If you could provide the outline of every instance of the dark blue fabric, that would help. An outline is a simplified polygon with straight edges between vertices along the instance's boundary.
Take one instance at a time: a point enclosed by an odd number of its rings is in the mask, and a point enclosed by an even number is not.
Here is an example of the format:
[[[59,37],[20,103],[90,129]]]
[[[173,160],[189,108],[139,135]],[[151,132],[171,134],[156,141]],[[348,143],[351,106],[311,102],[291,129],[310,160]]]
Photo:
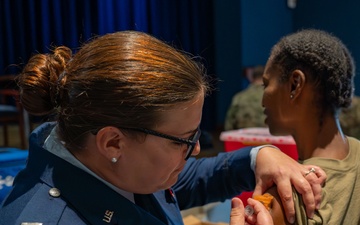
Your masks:
[[[200,206],[211,202],[224,201],[238,195],[243,191],[252,191],[255,187],[255,178],[253,172],[250,167],[250,151],[253,147],[246,147],[239,150],[225,153],[219,153],[217,157],[203,158],[196,160],[194,158],[190,158],[185,166],[184,170],[180,173],[178,182],[173,187],[174,190],[178,199],[182,199],[186,201],[179,200],[179,206],[181,210],[187,209],[196,206]]]
[[[172,1],[164,0],[70,0],[0,0],[0,75],[19,73],[31,55],[38,52],[43,53],[49,52],[55,46],[65,45],[75,50],[83,43],[95,36],[122,30],[136,30],[148,33],[180,49],[191,53],[196,56],[201,56],[209,74],[214,74],[215,68],[214,62],[215,56],[213,28],[213,0],[176,0]],[[215,96],[206,100],[202,128],[208,129],[216,127],[216,121]]]
[[[74,225],[97,224],[165,224],[158,219],[114,191],[98,179],[43,149],[42,144],[52,128],[53,124],[44,124],[36,129],[30,136],[30,145],[28,162],[26,168],[18,174],[15,179],[13,189],[11,193],[0,207],[0,225],[17,224],[24,222],[41,222],[45,224],[70,224]],[[153,197],[159,204],[154,204],[166,217],[169,225],[179,225],[183,223],[179,207],[186,208],[221,200],[234,196],[240,193],[242,187],[254,187],[254,177],[250,169],[249,148],[241,150],[222,154],[217,157],[198,160],[193,158],[189,159],[174,188],[174,192],[170,190],[156,192]],[[49,190],[54,187],[58,188],[62,194],[58,197],[50,197]],[[110,220],[108,223],[102,219]]]
[[[136,30],[146,32],[175,45],[179,48],[197,55],[205,56],[207,60],[214,56],[212,52],[206,52],[213,44],[213,31],[211,18],[213,17],[212,1],[206,0],[193,1],[189,0],[178,0],[174,1],[160,0],[125,0],[121,1],[113,0],[80,0],[76,1],[68,0],[1,0],[0,5],[0,11],[1,45],[2,53],[0,61],[1,74],[5,74],[9,69],[17,70],[21,68],[5,68],[11,64],[25,63],[34,52],[49,52],[52,46],[65,45],[75,49],[95,35],[99,35],[122,30]]]

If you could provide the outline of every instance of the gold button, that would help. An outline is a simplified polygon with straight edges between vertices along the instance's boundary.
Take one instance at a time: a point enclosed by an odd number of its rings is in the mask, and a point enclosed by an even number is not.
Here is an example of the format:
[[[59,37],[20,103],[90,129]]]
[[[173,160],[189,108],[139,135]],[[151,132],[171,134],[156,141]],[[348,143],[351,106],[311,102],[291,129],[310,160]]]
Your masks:
[[[55,197],[56,198],[60,196],[60,190],[56,188],[51,188],[49,191],[50,196]]]

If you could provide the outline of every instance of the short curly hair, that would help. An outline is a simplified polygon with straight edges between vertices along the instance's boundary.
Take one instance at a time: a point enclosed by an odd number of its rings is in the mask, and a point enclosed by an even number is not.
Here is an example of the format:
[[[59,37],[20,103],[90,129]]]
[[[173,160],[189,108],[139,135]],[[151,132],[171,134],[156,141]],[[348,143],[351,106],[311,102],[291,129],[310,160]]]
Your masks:
[[[305,29],[295,33],[285,36],[272,48],[270,58],[271,62],[281,68],[283,73],[280,79],[284,81],[288,80],[291,72],[297,69],[307,72],[309,81],[315,84],[319,94],[318,98],[321,105],[325,108],[330,107],[333,109],[345,108],[350,106],[354,90],[354,84],[355,68],[354,61],[349,51],[340,39],[325,31],[313,29]]]

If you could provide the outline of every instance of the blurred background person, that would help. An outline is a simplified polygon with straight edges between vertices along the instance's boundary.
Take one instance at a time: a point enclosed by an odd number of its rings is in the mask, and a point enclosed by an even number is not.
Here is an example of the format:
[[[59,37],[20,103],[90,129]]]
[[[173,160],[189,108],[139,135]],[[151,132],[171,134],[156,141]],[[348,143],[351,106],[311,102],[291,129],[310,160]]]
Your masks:
[[[342,110],[339,116],[340,123],[343,131],[346,135],[354,137],[358,139],[360,138],[360,97],[358,96],[353,96],[352,102],[350,107],[342,109]]]
[[[226,116],[224,130],[232,130],[249,127],[266,127],[264,121],[265,117],[261,103],[262,95],[263,94],[262,77],[264,70],[264,66],[259,65],[254,67],[252,71],[246,72],[246,76],[250,83],[248,87],[234,95],[230,106],[228,109]]]

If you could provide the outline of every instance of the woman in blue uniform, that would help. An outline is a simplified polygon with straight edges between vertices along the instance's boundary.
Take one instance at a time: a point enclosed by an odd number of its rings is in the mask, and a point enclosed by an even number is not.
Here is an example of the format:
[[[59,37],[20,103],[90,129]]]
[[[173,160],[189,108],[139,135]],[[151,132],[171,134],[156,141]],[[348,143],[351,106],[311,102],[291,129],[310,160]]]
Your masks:
[[[144,33],[132,31],[125,31],[101,36],[84,45],[74,56],[68,47],[56,47],[52,54],[37,54],[30,59],[19,78],[22,104],[31,115],[54,116],[54,122],[46,123],[37,128],[31,135],[28,162],[26,168],[18,174],[11,192],[0,208],[0,225],[35,223],[42,224],[70,224],[74,225],[93,224],[183,224],[180,210],[230,198],[246,190],[255,189],[255,193],[260,193],[276,183],[283,198],[289,220],[293,219],[294,212],[291,194],[291,182],[303,196],[310,216],[320,201],[320,187],[326,176],[320,168],[316,167],[318,173],[303,177],[304,173],[312,166],[304,166],[297,163],[272,146],[250,147],[229,153],[221,153],[217,157],[196,159],[192,157],[200,152],[199,138],[201,133],[199,128],[204,100],[210,89],[203,68],[189,56]]]

